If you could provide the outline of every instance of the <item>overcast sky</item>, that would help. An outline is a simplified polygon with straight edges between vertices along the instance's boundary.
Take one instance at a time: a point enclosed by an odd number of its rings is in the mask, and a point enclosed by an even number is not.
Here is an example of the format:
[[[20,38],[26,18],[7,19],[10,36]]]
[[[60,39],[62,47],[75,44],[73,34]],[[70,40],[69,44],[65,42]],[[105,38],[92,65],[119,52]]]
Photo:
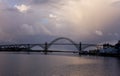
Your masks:
[[[18,42],[16,43],[23,42],[43,42],[52,40],[58,37],[67,37],[77,42],[82,41],[87,43],[88,42],[92,42],[96,43],[103,42],[112,42],[116,41],[120,39],[120,0],[0,0],[0,41],[3,42]]]

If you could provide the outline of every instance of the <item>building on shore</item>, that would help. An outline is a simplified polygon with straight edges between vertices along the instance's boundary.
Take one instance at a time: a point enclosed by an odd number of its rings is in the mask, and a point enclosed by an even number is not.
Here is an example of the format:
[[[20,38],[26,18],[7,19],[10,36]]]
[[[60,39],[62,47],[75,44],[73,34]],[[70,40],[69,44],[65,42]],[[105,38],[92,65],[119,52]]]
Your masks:
[[[120,41],[119,39],[118,43],[117,43],[114,45],[108,44],[110,43],[104,44],[103,43],[103,48],[99,50],[99,53],[103,53],[112,54],[120,54]]]

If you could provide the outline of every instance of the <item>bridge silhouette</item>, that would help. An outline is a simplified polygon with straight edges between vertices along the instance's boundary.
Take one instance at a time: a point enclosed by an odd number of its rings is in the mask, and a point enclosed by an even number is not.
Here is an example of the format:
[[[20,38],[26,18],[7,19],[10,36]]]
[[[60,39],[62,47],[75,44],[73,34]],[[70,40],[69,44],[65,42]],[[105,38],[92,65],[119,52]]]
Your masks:
[[[103,45],[91,44],[82,44],[82,42],[77,43],[72,40],[69,38],[64,37],[60,37],[58,38],[57,38],[50,42],[51,43],[46,42],[42,44],[14,44],[0,45],[0,51],[24,51],[29,52],[27,51],[32,52],[44,52],[46,54],[49,52],[70,52],[75,53],[75,51],[59,51],[49,50],[50,47],[54,45],[70,45],[74,46],[77,50],[76,53],[81,54],[81,53],[83,50],[92,46],[97,48],[98,47]],[[71,42],[69,43],[55,43],[58,42],[60,40],[65,40]],[[37,46],[38,46],[42,48],[42,50],[35,50],[37,51],[31,49]]]

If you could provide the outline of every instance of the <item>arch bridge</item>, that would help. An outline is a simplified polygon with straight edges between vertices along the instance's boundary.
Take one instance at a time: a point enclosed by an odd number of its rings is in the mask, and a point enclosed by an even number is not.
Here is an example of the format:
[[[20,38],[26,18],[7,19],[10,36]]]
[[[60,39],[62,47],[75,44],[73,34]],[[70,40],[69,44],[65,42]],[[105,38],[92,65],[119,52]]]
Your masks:
[[[38,46],[42,48],[44,50],[41,50],[41,52],[45,52],[47,55],[47,52],[50,52],[49,49],[51,46],[56,45],[71,45],[75,47],[78,51],[79,54],[85,49],[89,47],[93,46],[97,47],[102,45],[90,44],[82,44],[81,42],[77,43],[69,38],[64,37],[60,37],[55,39],[49,43],[45,42],[44,44],[12,44],[4,45],[0,45],[0,51],[30,51],[34,52],[34,51],[30,49],[36,46]],[[55,43],[61,40],[65,40],[71,42],[69,43]],[[52,50],[51,52],[53,52]]]

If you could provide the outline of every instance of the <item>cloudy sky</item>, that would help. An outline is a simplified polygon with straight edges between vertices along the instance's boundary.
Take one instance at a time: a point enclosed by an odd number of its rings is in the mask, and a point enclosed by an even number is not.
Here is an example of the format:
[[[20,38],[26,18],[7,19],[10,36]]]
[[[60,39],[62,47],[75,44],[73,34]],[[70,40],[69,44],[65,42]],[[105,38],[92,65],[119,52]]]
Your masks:
[[[0,0],[0,41],[3,42],[18,42],[16,43],[23,42],[40,42],[49,41],[54,39],[58,37],[66,37],[70,38],[75,41],[92,42],[98,43],[100,42],[104,42],[109,41],[107,42],[112,42],[116,41],[120,39],[120,0]]]

